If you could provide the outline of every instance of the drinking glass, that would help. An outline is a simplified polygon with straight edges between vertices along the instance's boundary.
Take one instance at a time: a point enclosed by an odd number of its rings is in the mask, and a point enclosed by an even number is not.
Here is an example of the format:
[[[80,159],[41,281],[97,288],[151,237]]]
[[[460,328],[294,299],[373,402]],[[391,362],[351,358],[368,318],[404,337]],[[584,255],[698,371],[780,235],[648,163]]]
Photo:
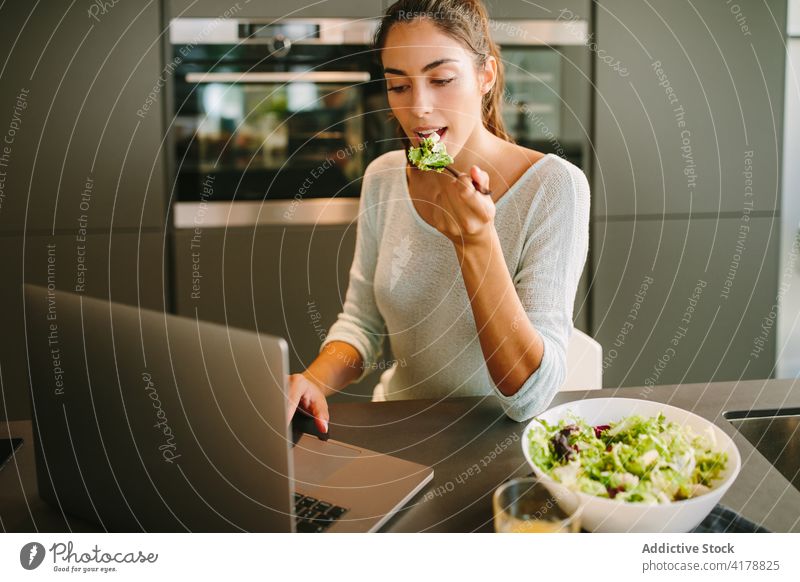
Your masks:
[[[493,496],[494,524],[496,533],[575,533],[580,531],[580,518],[581,508],[577,496],[572,492],[568,491],[563,494],[573,496],[570,505],[578,508],[570,516],[558,505],[559,498],[553,495],[536,476],[510,479],[496,489]]]

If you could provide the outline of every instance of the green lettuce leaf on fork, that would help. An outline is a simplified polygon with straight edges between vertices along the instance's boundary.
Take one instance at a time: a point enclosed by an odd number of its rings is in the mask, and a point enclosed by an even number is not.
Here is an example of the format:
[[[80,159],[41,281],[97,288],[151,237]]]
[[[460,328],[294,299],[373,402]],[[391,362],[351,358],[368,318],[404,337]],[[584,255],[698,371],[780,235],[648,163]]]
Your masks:
[[[447,165],[452,164],[454,160],[447,152],[444,143],[440,142],[440,136],[434,132],[430,136],[423,139],[419,147],[411,147],[408,151],[408,159],[413,165],[421,170],[427,171],[432,170],[438,172],[442,172]]]

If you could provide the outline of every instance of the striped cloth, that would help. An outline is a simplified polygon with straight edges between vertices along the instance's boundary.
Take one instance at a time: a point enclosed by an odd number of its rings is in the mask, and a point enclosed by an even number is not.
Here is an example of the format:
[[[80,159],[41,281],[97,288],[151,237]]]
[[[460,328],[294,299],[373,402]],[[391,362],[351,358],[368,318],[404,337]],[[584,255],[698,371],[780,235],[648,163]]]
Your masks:
[[[691,532],[694,533],[771,533],[771,531],[755,523],[740,515],[731,509],[721,504],[717,504],[707,517]]]

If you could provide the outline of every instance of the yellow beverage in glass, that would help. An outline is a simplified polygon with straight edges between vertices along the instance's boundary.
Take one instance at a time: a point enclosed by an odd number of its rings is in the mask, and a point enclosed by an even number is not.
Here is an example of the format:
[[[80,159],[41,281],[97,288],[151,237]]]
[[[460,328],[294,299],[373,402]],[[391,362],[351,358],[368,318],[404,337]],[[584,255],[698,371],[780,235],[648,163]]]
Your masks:
[[[580,511],[576,511],[571,515],[567,514],[559,505],[557,500],[536,477],[525,477],[510,480],[498,487],[493,496],[494,524],[496,533],[575,533],[580,531]]]

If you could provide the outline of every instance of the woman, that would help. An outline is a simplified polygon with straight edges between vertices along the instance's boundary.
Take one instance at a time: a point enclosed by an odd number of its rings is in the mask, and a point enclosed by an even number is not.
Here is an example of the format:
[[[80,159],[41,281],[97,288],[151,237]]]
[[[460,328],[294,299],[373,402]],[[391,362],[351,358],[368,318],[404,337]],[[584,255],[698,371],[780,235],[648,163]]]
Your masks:
[[[588,250],[589,187],[583,171],[565,160],[516,145],[505,132],[500,111],[503,88],[503,70],[498,49],[490,38],[487,13],[480,1],[436,0],[399,0],[387,10],[374,41],[385,73],[389,103],[405,148],[386,153],[368,164],[362,184],[355,253],[343,311],[323,342],[319,355],[304,372],[289,377],[289,419],[298,405],[314,416],[318,430],[327,434],[329,418],[326,397],[375,370],[386,328],[396,363],[382,375],[378,390],[388,399],[477,395],[492,395],[500,401],[508,416],[520,422],[546,408],[565,378],[565,350],[572,327],[573,302]],[[407,160],[406,147],[418,146],[425,133],[436,128],[461,177],[414,168]]]

